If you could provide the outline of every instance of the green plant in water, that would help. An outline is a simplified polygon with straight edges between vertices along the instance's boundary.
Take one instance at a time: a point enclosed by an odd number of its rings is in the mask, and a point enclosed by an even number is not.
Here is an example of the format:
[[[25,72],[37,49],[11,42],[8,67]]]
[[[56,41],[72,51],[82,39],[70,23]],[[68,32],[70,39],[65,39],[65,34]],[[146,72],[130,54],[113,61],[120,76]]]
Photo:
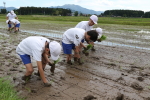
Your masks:
[[[107,37],[104,35],[103,35],[97,40],[100,42],[106,40]]]
[[[92,50],[93,45],[90,44],[86,46],[88,47],[86,48],[87,50],[86,51],[90,50],[91,48]]]
[[[88,44],[86,48],[83,49],[85,50],[81,51],[87,56],[89,55],[89,50],[92,49],[93,45],[89,44],[89,46]]]
[[[55,62],[54,60],[54,65],[60,61],[60,58],[58,58]]]

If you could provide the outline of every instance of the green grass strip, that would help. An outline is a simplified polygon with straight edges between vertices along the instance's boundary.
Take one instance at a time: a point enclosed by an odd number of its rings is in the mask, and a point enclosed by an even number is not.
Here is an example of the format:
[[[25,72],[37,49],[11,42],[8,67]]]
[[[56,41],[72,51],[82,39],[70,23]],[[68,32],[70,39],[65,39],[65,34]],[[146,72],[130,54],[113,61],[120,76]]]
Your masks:
[[[0,78],[0,100],[24,100],[18,97],[20,96],[17,96],[17,93],[13,87],[13,86],[10,81],[10,80],[4,78]]]

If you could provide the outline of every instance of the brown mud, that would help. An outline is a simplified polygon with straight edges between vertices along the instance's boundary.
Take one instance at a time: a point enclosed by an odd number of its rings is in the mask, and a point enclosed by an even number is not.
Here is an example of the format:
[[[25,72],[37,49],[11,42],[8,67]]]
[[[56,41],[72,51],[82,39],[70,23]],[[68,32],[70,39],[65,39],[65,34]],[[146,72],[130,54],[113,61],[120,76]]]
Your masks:
[[[24,74],[26,70],[19,57],[15,51],[16,47],[21,40],[29,36],[34,35],[24,32],[10,33],[5,29],[0,29],[0,36],[0,67],[0,77],[7,77],[12,83],[17,91],[19,96],[23,97],[26,100],[150,100],[150,63],[149,59],[150,55],[150,50],[145,50],[126,47],[116,46],[108,46],[97,44],[95,46],[96,51],[90,51],[88,56],[81,54],[82,58],[81,59],[85,63],[81,65],[74,63],[71,65],[66,64],[66,56],[61,52],[61,59],[56,66],[54,75],[51,74],[49,65],[46,66],[45,73],[46,77],[52,85],[51,87],[44,87],[42,82],[40,78],[34,74],[38,70],[35,62],[33,59],[32,61],[34,69],[34,73],[33,74],[30,81],[26,83],[21,78]],[[60,42],[60,38],[54,38],[46,37],[51,40],[55,40]]]

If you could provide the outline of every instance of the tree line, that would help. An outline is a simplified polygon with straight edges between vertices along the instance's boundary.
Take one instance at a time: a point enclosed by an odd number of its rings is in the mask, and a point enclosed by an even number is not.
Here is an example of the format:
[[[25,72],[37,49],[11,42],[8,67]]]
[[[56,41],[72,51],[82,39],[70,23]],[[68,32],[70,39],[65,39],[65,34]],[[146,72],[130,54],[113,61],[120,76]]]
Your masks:
[[[144,14],[144,11],[134,10],[107,10],[101,15],[104,16],[117,17],[139,17],[150,18],[150,12],[145,12]]]
[[[46,7],[48,8],[42,7],[20,7],[19,9],[15,9],[14,12],[18,15],[53,15],[68,16],[72,14],[70,13],[72,13],[70,9],[56,8],[50,8]],[[4,14],[6,13],[6,9],[1,9],[1,13]]]
[[[17,9],[14,10],[17,15],[54,15],[59,16],[57,15],[62,16],[70,16],[72,15],[72,11],[70,9],[56,8],[36,7],[19,7],[21,8]],[[145,12],[144,14],[144,11],[136,10],[107,10],[103,13],[102,13],[99,15],[97,16],[113,17],[139,17],[146,18],[150,18],[150,12]],[[7,12],[7,10],[5,9],[1,9],[1,14],[6,14]],[[75,11],[74,14],[74,16],[78,16],[79,12],[78,14],[78,11]],[[81,13],[80,16],[81,16],[85,15]]]

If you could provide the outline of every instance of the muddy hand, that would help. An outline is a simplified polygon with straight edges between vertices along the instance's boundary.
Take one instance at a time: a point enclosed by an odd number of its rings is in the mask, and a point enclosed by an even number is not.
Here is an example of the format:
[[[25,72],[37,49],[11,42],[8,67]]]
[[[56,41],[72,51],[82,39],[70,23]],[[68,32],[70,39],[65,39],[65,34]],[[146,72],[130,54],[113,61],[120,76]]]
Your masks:
[[[101,39],[97,39],[98,42],[101,42]]]
[[[91,50],[94,51],[96,51],[94,47],[94,45]]]
[[[86,53],[87,49],[85,46],[84,49],[82,52],[84,55]]]
[[[50,67],[51,66],[50,70],[52,73],[53,74],[54,74],[55,66],[55,64],[49,63]]]

